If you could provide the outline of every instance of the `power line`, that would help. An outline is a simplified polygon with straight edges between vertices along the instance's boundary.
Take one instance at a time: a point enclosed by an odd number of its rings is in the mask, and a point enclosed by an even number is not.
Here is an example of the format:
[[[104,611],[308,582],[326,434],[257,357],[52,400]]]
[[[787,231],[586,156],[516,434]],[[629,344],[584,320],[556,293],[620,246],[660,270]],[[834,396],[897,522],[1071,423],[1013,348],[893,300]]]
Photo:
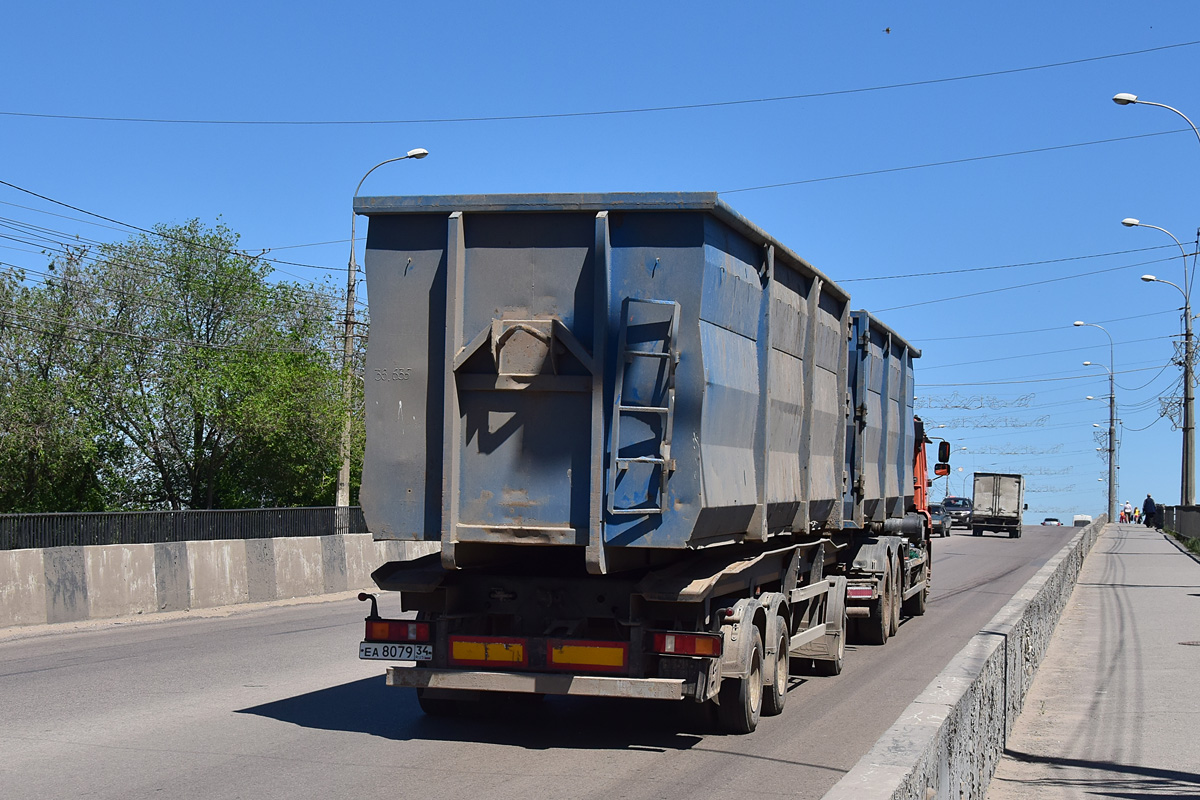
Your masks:
[[[57,114],[10,111],[0,111],[3,116],[47,119],[156,124],[213,125],[312,126],[357,125],[436,124],[539,120],[622,115],[701,109],[781,102],[865,93],[934,85],[1037,71],[1157,52],[1197,45],[1200,41],[1192,41],[1144,49],[1044,64],[947,77],[847,89],[768,97],[697,103],[586,111],[513,115],[381,120],[251,120],[160,118]]]
[[[923,364],[920,368],[922,372],[939,369],[1018,359],[1035,357],[1094,349],[1094,346],[1087,345],[1076,347],[1035,353],[1019,354],[987,359],[976,359],[971,361],[929,366]],[[1170,339],[1174,335],[1167,335],[1115,342],[1115,344],[1127,344],[1140,343]]]
[[[1157,259],[1092,271],[1038,281],[1030,281],[1019,284],[974,292],[949,297],[920,301],[893,307],[878,309],[876,313],[906,309],[921,306],[1020,289],[1080,278],[1129,269],[1135,267],[1172,261],[1174,257]]]
[[[1051,382],[1085,380],[1093,380],[1098,377],[1094,375],[1083,375],[1081,376],[1064,376],[994,381],[974,381],[951,383],[916,383],[917,387],[954,387],[1000,385],[1008,385]],[[1155,365],[1151,367],[1123,370],[1119,370],[1114,374],[1124,374],[1159,369],[1163,365]]]
[[[101,249],[120,250],[122,244],[113,244],[93,239],[76,236],[76,240],[71,242],[69,233],[0,216],[0,227],[7,227],[18,231],[25,229],[31,235],[47,243],[59,245],[58,249],[50,247],[49,251],[64,255],[68,254],[66,249],[79,242],[85,245]],[[138,269],[129,260],[115,256],[110,252],[104,252],[103,260],[122,265],[132,270],[153,276],[168,275],[175,275],[169,262],[161,257],[154,256],[147,259],[164,267],[165,271],[161,273],[153,270]],[[340,300],[339,295],[296,286],[297,290],[302,294],[330,300]],[[235,251],[227,251],[207,246],[199,245],[210,251],[219,252],[257,261],[258,257]],[[0,234],[0,239],[6,239],[36,246],[40,246],[35,242]],[[182,241],[189,244],[200,244],[172,237],[163,237],[169,240]],[[259,296],[270,296],[269,290],[254,292]],[[102,258],[88,254],[94,263],[99,263]],[[62,237],[69,237],[66,241],[45,234],[55,234]],[[304,280],[298,276],[290,276],[300,280]]]
[[[60,214],[31,206],[0,200],[0,205],[8,206],[46,215],[125,233],[127,228],[104,224],[74,216]],[[263,249],[264,253],[279,250],[292,249],[349,243],[349,239],[339,239],[326,241],[268,247]],[[312,268],[318,268],[315,264]]]
[[[1148,138],[1158,136],[1192,132],[1190,128],[1119,137],[1016,151],[897,167],[888,168],[799,180],[722,190],[717,194],[728,194],[794,186],[823,182],[945,166],[1033,154],[1126,141]]]
[[[273,264],[277,264],[330,271],[331,267],[255,256],[241,251],[216,247],[200,242],[170,235],[154,229],[149,229],[125,222],[57,200],[1,179],[0,184],[50,203],[136,231],[152,236],[219,253],[266,261]]]
[[[1014,331],[1005,331],[982,334],[951,336],[945,336],[938,334],[922,337],[923,336],[909,337],[910,341],[916,341],[935,338],[939,341],[953,341],[1008,336],[1061,331],[1070,326],[1061,325],[1045,328]],[[1165,310],[1118,318],[1099,320],[1097,324],[1107,324],[1170,314],[1177,314],[1178,310],[1169,309]]]
[[[1010,264],[905,274],[856,278],[839,278],[835,281],[840,284],[844,283],[917,278],[1010,269],[1029,266],[1038,266],[1084,260],[1095,258],[1144,252],[1162,249],[1171,248],[1170,244],[1157,246],[1094,254],[1033,261]]]
[[[317,347],[299,348],[290,348],[246,347],[238,345],[204,342],[193,340],[182,340],[88,325],[82,323],[48,319],[35,315],[27,315],[11,311],[7,313],[16,318],[49,326],[62,326],[70,330],[94,332],[109,336],[123,337],[164,344],[172,344],[188,348],[218,350],[252,353],[270,353],[313,354],[319,352],[334,354],[332,351]],[[57,332],[38,329],[24,328],[31,331],[51,336],[59,335]],[[85,340],[74,339],[82,343],[89,343]]]

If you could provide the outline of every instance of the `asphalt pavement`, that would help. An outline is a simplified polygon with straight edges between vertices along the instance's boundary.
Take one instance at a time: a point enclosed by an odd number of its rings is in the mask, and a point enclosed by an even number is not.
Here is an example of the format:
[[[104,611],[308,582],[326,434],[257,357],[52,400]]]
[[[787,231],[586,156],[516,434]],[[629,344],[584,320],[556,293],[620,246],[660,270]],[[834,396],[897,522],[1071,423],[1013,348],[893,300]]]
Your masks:
[[[335,599],[155,616],[163,619],[91,621],[0,633],[0,797],[172,798],[178,800],[243,797],[258,800],[399,796],[509,800],[558,797],[636,800],[694,800],[752,791],[756,797],[819,798],[865,753],[911,701],[982,626],[1074,533],[1073,529],[1028,526],[1022,539],[962,533],[934,541],[934,578],[927,615],[903,621],[900,633],[885,645],[848,647],[845,672],[836,678],[795,675],[784,715],[765,718],[752,736],[722,735],[687,705],[580,698],[547,698],[537,705],[515,704],[475,718],[435,719],[422,715],[411,692],[385,687],[382,663],[357,660],[365,606],[348,594]],[[384,598],[385,614],[396,600]]]
[[[1200,798],[1200,613],[1200,563],[1163,534],[1143,526],[1108,524],[1087,560],[1028,695],[987,794],[987,800],[1038,800],[1072,798]]]

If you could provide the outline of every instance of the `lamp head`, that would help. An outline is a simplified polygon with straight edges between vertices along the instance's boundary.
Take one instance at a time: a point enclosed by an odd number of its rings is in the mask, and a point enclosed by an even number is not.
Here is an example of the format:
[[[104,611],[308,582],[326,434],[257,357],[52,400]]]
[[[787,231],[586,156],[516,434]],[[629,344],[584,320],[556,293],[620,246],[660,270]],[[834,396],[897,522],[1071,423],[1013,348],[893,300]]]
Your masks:
[[[416,148],[409,151],[406,155],[407,158],[421,159],[425,157],[429,154],[427,150],[423,148]]]
[[[1084,326],[1086,323],[1083,321],[1075,321],[1073,324],[1075,327]]]
[[[1140,225],[1140,220],[1133,218],[1126,218],[1121,221],[1122,225],[1126,227],[1136,227]]]
[[[1083,362],[1082,362],[1084,366],[1091,366],[1092,364],[1093,363],[1089,361],[1085,361]]]
[[[1118,93],[1112,97],[1113,102],[1119,105],[1124,105],[1135,104],[1137,101],[1137,96],[1130,93]]]
[[[1148,274],[1141,276],[1141,280],[1145,282],[1156,282],[1157,278],[1153,275]]]
[[[1089,396],[1091,395],[1087,396],[1086,397],[1087,400],[1091,400],[1095,399],[1094,396]]]

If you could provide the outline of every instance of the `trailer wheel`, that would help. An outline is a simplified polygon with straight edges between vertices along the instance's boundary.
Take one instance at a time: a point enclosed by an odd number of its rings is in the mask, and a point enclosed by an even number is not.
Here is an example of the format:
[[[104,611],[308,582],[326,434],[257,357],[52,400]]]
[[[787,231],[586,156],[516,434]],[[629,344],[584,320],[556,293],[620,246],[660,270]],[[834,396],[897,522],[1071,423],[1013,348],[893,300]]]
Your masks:
[[[886,573],[883,579],[883,588],[881,597],[870,606],[870,612],[868,618],[856,620],[858,637],[863,642],[870,645],[884,645],[889,637],[891,617],[892,591],[890,573]]]
[[[765,687],[762,704],[762,716],[773,716],[782,713],[786,700],[790,669],[789,638],[786,621],[780,619],[778,625],[778,632],[773,669],[774,673],[774,684],[770,687]]]
[[[1013,528],[1015,529],[1010,529],[1009,534],[1009,538],[1020,538],[1021,533],[1019,528]]]
[[[889,636],[894,636],[898,633],[901,619],[901,610],[904,586],[901,574],[900,556],[898,554],[892,573],[891,615],[889,631]]]
[[[761,632],[752,625],[753,637],[747,658],[748,663],[741,666],[746,668],[747,676],[740,678],[729,678],[722,681],[719,691],[718,718],[723,729],[731,733],[744,734],[754,732],[762,712],[763,698],[762,670],[763,666],[763,646]]]
[[[976,526],[972,528],[972,536],[983,536],[983,528]]]
[[[904,601],[904,606],[903,610],[905,614],[911,617],[923,616],[925,614],[927,605],[927,597],[929,592],[930,572],[930,566],[928,560],[922,566],[920,580],[925,583],[921,591]]]

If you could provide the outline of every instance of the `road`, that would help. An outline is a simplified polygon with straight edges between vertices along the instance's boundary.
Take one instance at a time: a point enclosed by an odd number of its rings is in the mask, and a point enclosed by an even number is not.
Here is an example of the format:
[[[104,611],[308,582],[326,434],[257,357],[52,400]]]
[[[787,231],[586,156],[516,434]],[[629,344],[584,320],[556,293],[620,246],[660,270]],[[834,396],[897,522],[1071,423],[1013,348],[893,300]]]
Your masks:
[[[1074,534],[1074,529],[1029,526],[1020,540],[963,533],[935,540],[934,587],[926,616],[907,620],[886,647],[850,647],[841,677],[794,679],[783,716],[764,719],[750,737],[716,734],[688,705],[562,697],[498,707],[479,719],[434,719],[423,716],[410,692],[384,687],[381,664],[356,659],[365,606],[343,594],[339,600],[229,610],[225,616],[98,623],[0,634],[0,783],[5,797],[170,798],[254,798],[258,800],[347,797],[510,798],[696,798],[722,796],[743,787],[759,796],[818,798],[850,768],[974,633]]]

